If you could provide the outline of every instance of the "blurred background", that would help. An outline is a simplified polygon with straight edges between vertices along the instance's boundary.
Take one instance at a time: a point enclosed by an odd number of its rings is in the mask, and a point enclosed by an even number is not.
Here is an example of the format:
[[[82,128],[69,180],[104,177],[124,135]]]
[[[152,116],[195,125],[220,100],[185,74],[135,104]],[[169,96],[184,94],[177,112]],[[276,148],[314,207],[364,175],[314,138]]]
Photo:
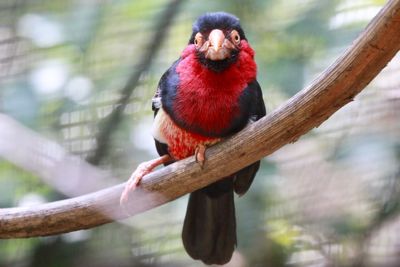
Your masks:
[[[179,56],[189,38],[193,21],[201,14],[208,11],[228,11],[240,17],[248,39],[255,50],[259,70],[258,79],[262,87],[268,111],[273,110],[308,84],[346,49],[384,4],[383,0],[283,0],[214,1],[210,0],[139,0],[0,0],[0,207],[30,206],[83,194],[125,181],[138,163],[153,158],[156,154],[150,130],[152,121],[151,100],[161,75]],[[286,146],[262,161],[261,169],[250,191],[236,201],[238,226],[238,249],[228,266],[399,266],[400,258],[400,204],[400,59],[398,55],[355,100],[297,142]],[[182,246],[180,236],[187,198],[182,198],[127,220],[91,229],[52,237],[0,240],[0,266],[61,266],[204,266],[186,256]]]

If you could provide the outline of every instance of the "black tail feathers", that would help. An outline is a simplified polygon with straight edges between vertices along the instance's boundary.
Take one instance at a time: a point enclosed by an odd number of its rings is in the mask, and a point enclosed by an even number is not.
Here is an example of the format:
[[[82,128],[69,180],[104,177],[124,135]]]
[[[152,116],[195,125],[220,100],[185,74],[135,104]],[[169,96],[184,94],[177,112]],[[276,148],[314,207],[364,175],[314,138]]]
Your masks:
[[[183,228],[182,237],[184,246],[187,252],[192,258],[201,260],[206,264],[226,264],[231,258],[237,242],[236,235],[236,225],[234,201],[233,188],[233,179],[229,177],[194,192],[190,196],[185,219]]]

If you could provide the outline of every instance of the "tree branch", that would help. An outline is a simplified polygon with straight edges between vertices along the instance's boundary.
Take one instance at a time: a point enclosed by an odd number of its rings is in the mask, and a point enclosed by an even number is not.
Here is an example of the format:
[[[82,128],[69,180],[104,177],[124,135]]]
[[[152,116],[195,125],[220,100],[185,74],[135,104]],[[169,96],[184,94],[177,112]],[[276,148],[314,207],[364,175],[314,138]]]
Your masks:
[[[35,174],[46,183],[59,192],[69,197],[73,197],[92,192],[105,188],[116,183],[117,179],[113,177],[110,173],[88,163],[79,157],[71,154],[58,144],[22,125],[14,119],[0,112],[0,157],[31,173]]]
[[[202,170],[191,157],[168,166],[146,176],[141,185],[131,196],[130,206],[125,208],[133,215],[151,209],[214,182],[275,151],[286,144],[296,141],[299,137],[329,118],[333,113],[352,100],[385,66],[400,48],[400,0],[390,0],[383,8],[349,49],[331,66],[325,71],[309,86],[301,91],[277,109],[257,122],[250,125],[239,133],[207,150],[206,154],[207,160]],[[13,208],[0,210],[0,238],[26,237],[48,235],[89,228],[110,222],[116,219],[122,219],[129,216],[119,207],[119,198],[124,185],[120,184],[114,187],[79,197],[42,205],[32,208]]]

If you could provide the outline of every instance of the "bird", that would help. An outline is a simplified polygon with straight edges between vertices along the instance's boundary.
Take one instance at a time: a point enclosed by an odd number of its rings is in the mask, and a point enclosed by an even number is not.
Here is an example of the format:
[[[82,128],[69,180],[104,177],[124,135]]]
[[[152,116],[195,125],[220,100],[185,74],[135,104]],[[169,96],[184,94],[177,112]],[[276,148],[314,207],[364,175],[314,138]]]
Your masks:
[[[207,148],[225,139],[266,115],[266,110],[261,89],[257,79],[257,66],[254,58],[256,54],[248,42],[237,16],[224,12],[210,12],[202,15],[193,23],[191,36],[187,45],[183,50],[180,56],[162,76],[152,101],[152,108],[154,115],[152,130],[156,149],[160,157],[140,164],[130,177],[120,198],[121,205],[129,201],[129,194],[139,186],[141,179],[159,165],[167,165],[192,155],[202,167],[206,161],[205,152]],[[247,192],[260,166],[260,160],[238,171],[190,194],[182,232],[183,247],[191,257],[208,265],[215,264],[224,264],[229,262],[237,245],[234,192],[240,196]]]

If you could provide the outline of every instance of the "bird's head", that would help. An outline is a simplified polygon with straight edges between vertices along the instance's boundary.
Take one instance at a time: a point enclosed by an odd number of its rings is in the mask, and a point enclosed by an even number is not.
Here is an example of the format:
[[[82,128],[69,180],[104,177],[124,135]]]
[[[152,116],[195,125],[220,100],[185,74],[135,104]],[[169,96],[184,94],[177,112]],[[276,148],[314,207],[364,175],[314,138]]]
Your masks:
[[[230,14],[223,12],[217,12],[213,13],[207,13],[198,18],[193,25],[193,31],[188,45],[194,45],[196,50],[198,60],[205,66],[210,69],[218,72],[223,70],[236,61],[242,47],[242,42],[247,40],[246,38],[238,18]]]

